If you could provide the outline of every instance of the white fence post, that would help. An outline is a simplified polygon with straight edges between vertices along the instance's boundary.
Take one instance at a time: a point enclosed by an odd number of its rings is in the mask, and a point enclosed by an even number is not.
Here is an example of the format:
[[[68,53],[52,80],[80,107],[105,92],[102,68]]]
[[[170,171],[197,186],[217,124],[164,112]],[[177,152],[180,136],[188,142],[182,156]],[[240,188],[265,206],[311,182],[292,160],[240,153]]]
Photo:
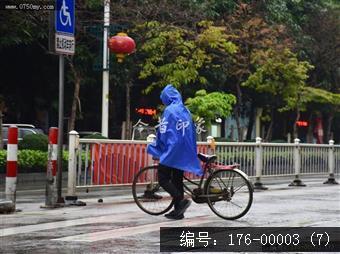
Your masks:
[[[299,177],[300,177],[301,165],[301,154],[300,139],[297,138],[293,140],[295,145],[294,148],[294,163],[295,175],[295,179],[288,185],[291,186],[306,186],[301,180]]]
[[[84,202],[77,200],[78,198],[76,194],[76,184],[77,162],[77,152],[79,144],[79,137],[78,133],[74,130],[73,130],[69,132],[69,148],[68,169],[68,182],[67,195],[65,198],[66,204],[71,205],[87,205]]]
[[[267,190],[268,188],[263,185],[261,181],[262,172],[263,168],[263,154],[262,139],[259,137],[256,138],[255,157],[255,164],[256,176],[256,180],[254,184],[254,189],[263,190]]]
[[[336,182],[334,175],[335,164],[334,147],[334,140],[330,140],[329,142],[328,157],[329,175],[329,176],[328,180],[323,183],[325,184],[338,184],[338,182]]]

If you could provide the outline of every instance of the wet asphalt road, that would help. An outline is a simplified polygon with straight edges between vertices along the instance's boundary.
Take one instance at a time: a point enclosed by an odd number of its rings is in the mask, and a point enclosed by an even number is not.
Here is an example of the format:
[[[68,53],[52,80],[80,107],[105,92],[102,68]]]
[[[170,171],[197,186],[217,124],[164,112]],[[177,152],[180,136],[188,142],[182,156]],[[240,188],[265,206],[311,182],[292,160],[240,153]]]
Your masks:
[[[0,215],[0,253],[12,254],[35,253],[54,254],[61,253],[65,254],[84,253],[159,253],[159,227],[172,226],[247,227],[304,227],[308,226],[317,227],[340,227],[340,185],[322,185],[324,178],[313,178],[305,181],[307,187],[288,187],[286,182],[272,182],[267,184],[269,190],[255,192],[253,204],[249,212],[243,217],[235,221],[228,221],[221,219],[211,212],[207,204],[192,204],[186,213],[184,220],[176,221],[170,221],[162,216],[153,216],[145,214],[133,203],[130,188],[122,188],[105,191],[81,193],[81,200],[88,202],[86,207],[67,207],[51,210],[41,209],[40,205],[44,203],[44,192],[40,190],[22,190],[17,192],[18,198],[17,207],[23,211],[9,215]],[[97,203],[98,198],[103,198],[104,203]]]

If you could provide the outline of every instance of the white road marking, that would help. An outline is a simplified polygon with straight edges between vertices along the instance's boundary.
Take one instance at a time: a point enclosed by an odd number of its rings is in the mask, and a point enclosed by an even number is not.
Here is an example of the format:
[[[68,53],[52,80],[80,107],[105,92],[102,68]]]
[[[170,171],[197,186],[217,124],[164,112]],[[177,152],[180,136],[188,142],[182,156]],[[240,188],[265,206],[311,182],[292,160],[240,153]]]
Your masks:
[[[190,219],[186,219],[177,221],[170,221],[158,223],[137,226],[125,228],[121,228],[110,230],[92,233],[83,234],[54,239],[51,240],[58,241],[84,242],[94,242],[104,240],[112,239],[129,236],[156,231],[158,231],[160,227],[175,227],[173,226],[182,227],[187,227],[196,225],[206,223],[212,222],[212,220],[208,220],[208,216],[201,216]]]
[[[68,227],[82,225],[98,223],[103,223],[108,222],[110,223],[114,221],[125,221],[130,220],[135,217],[141,213],[132,213],[130,212],[125,214],[119,214],[109,215],[94,217],[89,217],[80,219],[61,221],[56,222],[44,223],[32,225],[23,226],[7,228],[0,229],[0,237],[10,236],[13,235],[29,233],[39,231],[52,229]]]

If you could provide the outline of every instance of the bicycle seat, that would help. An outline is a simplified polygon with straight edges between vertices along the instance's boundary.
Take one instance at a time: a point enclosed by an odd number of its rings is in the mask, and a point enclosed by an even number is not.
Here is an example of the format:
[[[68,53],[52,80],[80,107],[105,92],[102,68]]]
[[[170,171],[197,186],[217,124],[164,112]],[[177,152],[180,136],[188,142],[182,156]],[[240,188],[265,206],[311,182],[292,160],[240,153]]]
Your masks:
[[[216,160],[217,158],[217,156],[215,155],[209,155],[201,153],[198,153],[198,158],[202,161],[206,163],[210,163]]]

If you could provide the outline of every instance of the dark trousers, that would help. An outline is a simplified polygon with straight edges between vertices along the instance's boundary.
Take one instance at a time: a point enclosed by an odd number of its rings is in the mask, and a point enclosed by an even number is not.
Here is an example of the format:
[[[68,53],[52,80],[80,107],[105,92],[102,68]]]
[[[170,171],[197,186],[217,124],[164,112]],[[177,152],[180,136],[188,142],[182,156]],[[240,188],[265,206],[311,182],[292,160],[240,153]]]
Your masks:
[[[160,186],[172,196],[175,202],[174,207],[175,205],[175,209],[177,209],[179,203],[184,197],[183,176],[183,171],[178,169],[165,166],[166,165],[159,164],[158,173],[158,179]]]

